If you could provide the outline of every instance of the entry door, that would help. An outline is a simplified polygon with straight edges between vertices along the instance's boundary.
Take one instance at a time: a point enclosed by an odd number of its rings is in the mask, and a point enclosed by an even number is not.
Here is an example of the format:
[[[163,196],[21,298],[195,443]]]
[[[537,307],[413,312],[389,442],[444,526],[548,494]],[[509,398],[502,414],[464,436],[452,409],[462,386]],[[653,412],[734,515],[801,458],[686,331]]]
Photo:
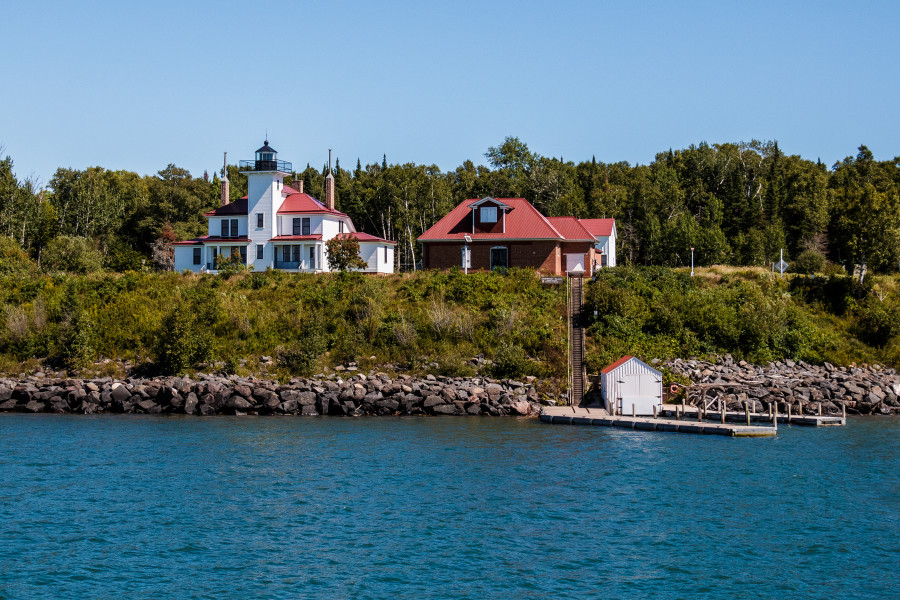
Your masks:
[[[620,390],[622,415],[632,415],[632,405],[636,415],[648,415],[653,414],[653,407],[659,403],[658,392],[658,383],[653,375],[643,374],[635,374],[633,375],[625,375],[622,379]]]

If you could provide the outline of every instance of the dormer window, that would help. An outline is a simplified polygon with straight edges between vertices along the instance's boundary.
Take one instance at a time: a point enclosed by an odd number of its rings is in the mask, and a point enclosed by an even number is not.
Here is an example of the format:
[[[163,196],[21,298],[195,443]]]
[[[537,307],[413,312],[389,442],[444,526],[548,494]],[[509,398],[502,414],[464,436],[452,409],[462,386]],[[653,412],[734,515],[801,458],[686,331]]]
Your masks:
[[[482,223],[497,223],[497,207],[484,206],[480,208],[480,219]]]

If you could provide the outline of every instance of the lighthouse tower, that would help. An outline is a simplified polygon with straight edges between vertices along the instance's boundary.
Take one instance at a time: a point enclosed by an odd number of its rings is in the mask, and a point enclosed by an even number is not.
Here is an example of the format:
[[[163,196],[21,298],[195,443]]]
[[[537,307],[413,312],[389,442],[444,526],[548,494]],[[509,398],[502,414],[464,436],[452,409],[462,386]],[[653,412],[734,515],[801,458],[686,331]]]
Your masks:
[[[267,243],[278,234],[276,225],[277,213],[283,201],[283,178],[291,174],[293,164],[277,159],[277,151],[270,147],[266,139],[264,145],[256,150],[254,160],[241,160],[240,165],[241,170],[248,178],[247,213],[248,217],[247,229],[250,242],[248,249],[248,264],[253,265],[255,271],[264,271],[275,260],[273,244]]]

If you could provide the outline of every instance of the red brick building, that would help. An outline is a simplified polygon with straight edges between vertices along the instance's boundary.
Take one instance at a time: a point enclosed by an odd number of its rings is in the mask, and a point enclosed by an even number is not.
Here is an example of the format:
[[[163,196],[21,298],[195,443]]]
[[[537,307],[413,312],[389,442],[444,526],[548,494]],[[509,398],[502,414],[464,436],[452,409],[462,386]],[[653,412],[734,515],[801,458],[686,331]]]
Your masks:
[[[596,265],[614,266],[614,262],[600,256],[616,243],[614,220],[608,219],[601,231],[592,220],[591,228],[575,217],[545,217],[523,198],[484,198],[464,201],[417,239],[423,244],[423,268],[446,269],[455,266],[478,270],[514,267],[531,268],[548,275],[561,275],[567,272],[581,272],[591,276]],[[595,232],[608,234],[599,238]]]

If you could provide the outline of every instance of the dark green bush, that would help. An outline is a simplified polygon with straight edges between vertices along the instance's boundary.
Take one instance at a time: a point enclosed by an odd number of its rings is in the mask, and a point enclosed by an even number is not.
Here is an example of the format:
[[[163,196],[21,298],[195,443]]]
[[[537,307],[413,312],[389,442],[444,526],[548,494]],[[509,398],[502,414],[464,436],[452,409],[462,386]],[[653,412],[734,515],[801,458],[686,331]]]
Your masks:
[[[797,257],[790,266],[790,270],[796,273],[811,274],[822,272],[826,264],[826,259],[823,254],[814,250],[806,250]]]
[[[517,378],[529,374],[529,362],[522,347],[514,344],[503,343],[496,350],[493,358],[492,373],[495,377],[504,378]]]
[[[41,259],[43,268],[48,271],[62,271],[81,274],[92,273],[103,269],[103,256],[92,241],[82,237],[59,236],[54,239],[44,248]]]
[[[163,319],[156,337],[155,350],[156,364],[163,372],[178,374],[183,373],[198,363],[210,361],[215,357],[216,343],[219,325],[222,320],[222,307],[220,297],[211,288],[197,287],[182,293],[182,297],[178,299]]]

